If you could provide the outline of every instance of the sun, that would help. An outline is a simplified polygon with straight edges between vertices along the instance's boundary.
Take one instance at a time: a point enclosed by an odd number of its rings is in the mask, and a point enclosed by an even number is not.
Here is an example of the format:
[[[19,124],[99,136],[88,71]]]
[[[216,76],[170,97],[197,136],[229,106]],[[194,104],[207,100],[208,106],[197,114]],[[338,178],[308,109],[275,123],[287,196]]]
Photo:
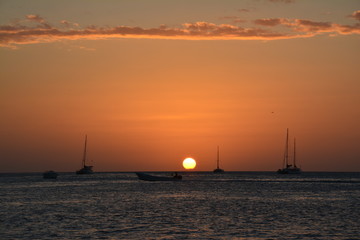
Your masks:
[[[186,169],[194,169],[196,166],[196,161],[192,158],[187,158],[183,160],[183,167]]]

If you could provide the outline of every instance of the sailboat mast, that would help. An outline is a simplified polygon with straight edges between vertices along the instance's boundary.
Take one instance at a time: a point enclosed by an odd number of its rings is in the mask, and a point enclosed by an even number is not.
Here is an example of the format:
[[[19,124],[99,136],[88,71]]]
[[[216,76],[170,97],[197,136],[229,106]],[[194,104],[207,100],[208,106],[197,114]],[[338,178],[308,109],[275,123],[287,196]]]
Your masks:
[[[86,159],[87,145],[87,134],[85,137],[85,143],[83,157],[83,167],[85,167]]]
[[[293,162],[295,168],[296,166],[296,138],[294,138],[294,155]]]
[[[219,169],[219,146],[217,146],[217,169]]]
[[[289,137],[289,130],[287,127],[286,145],[285,148],[285,157],[286,167],[288,167],[288,151],[289,139],[288,135]]]

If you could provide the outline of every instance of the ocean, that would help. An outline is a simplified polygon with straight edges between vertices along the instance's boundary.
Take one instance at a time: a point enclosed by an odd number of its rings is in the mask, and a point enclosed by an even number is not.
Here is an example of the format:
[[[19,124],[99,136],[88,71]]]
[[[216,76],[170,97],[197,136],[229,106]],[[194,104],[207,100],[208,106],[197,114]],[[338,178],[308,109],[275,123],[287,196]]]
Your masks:
[[[77,175],[73,173],[60,173],[56,180],[42,179],[42,173],[0,174],[0,239],[312,239],[360,239],[360,173],[344,173],[306,172],[300,175],[279,175],[274,172],[227,172],[223,174],[215,174],[211,172],[184,172],[182,181],[174,182],[150,182],[138,180],[135,173],[96,173],[92,175]],[[158,172],[152,174],[165,176],[171,173]]]

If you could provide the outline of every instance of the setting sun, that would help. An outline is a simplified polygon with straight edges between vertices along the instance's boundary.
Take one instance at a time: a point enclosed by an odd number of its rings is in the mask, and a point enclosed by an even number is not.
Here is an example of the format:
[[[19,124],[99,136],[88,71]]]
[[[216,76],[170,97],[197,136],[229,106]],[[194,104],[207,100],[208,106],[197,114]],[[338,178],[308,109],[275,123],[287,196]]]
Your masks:
[[[183,162],[183,167],[186,169],[194,169],[196,166],[196,161],[192,158],[186,158]]]

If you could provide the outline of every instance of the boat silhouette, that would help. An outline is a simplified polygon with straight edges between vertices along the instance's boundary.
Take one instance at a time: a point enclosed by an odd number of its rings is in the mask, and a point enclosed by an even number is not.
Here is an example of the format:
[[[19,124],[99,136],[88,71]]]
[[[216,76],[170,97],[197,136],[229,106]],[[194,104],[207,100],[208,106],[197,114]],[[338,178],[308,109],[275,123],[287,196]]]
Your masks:
[[[80,170],[76,171],[76,174],[93,174],[93,169],[92,171],[93,166],[86,165],[86,161],[87,145],[87,134],[85,137],[85,143],[83,156],[82,163],[82,168]]]
[[[300,167],[297,167],[296,162],[296,139],[294,139],[294,145],[293,160],[293,164],[289,164],[289,130],[287,129],[286,139],[284,156],[283,163],[283,168],[278,170],[277,173],[282,174],[300,174],[302,171]]]
[[[178,181],[182,180],[182,176],[176,173],[172,176],[171,177],[161,176],[157,176],[144,173],[136,172],[136,174],[140,180],[149,181]]]
[[[224,170],[219,167],[219,146],[217,146],[217,168],[212,171],[215,173],[224,173]]]

